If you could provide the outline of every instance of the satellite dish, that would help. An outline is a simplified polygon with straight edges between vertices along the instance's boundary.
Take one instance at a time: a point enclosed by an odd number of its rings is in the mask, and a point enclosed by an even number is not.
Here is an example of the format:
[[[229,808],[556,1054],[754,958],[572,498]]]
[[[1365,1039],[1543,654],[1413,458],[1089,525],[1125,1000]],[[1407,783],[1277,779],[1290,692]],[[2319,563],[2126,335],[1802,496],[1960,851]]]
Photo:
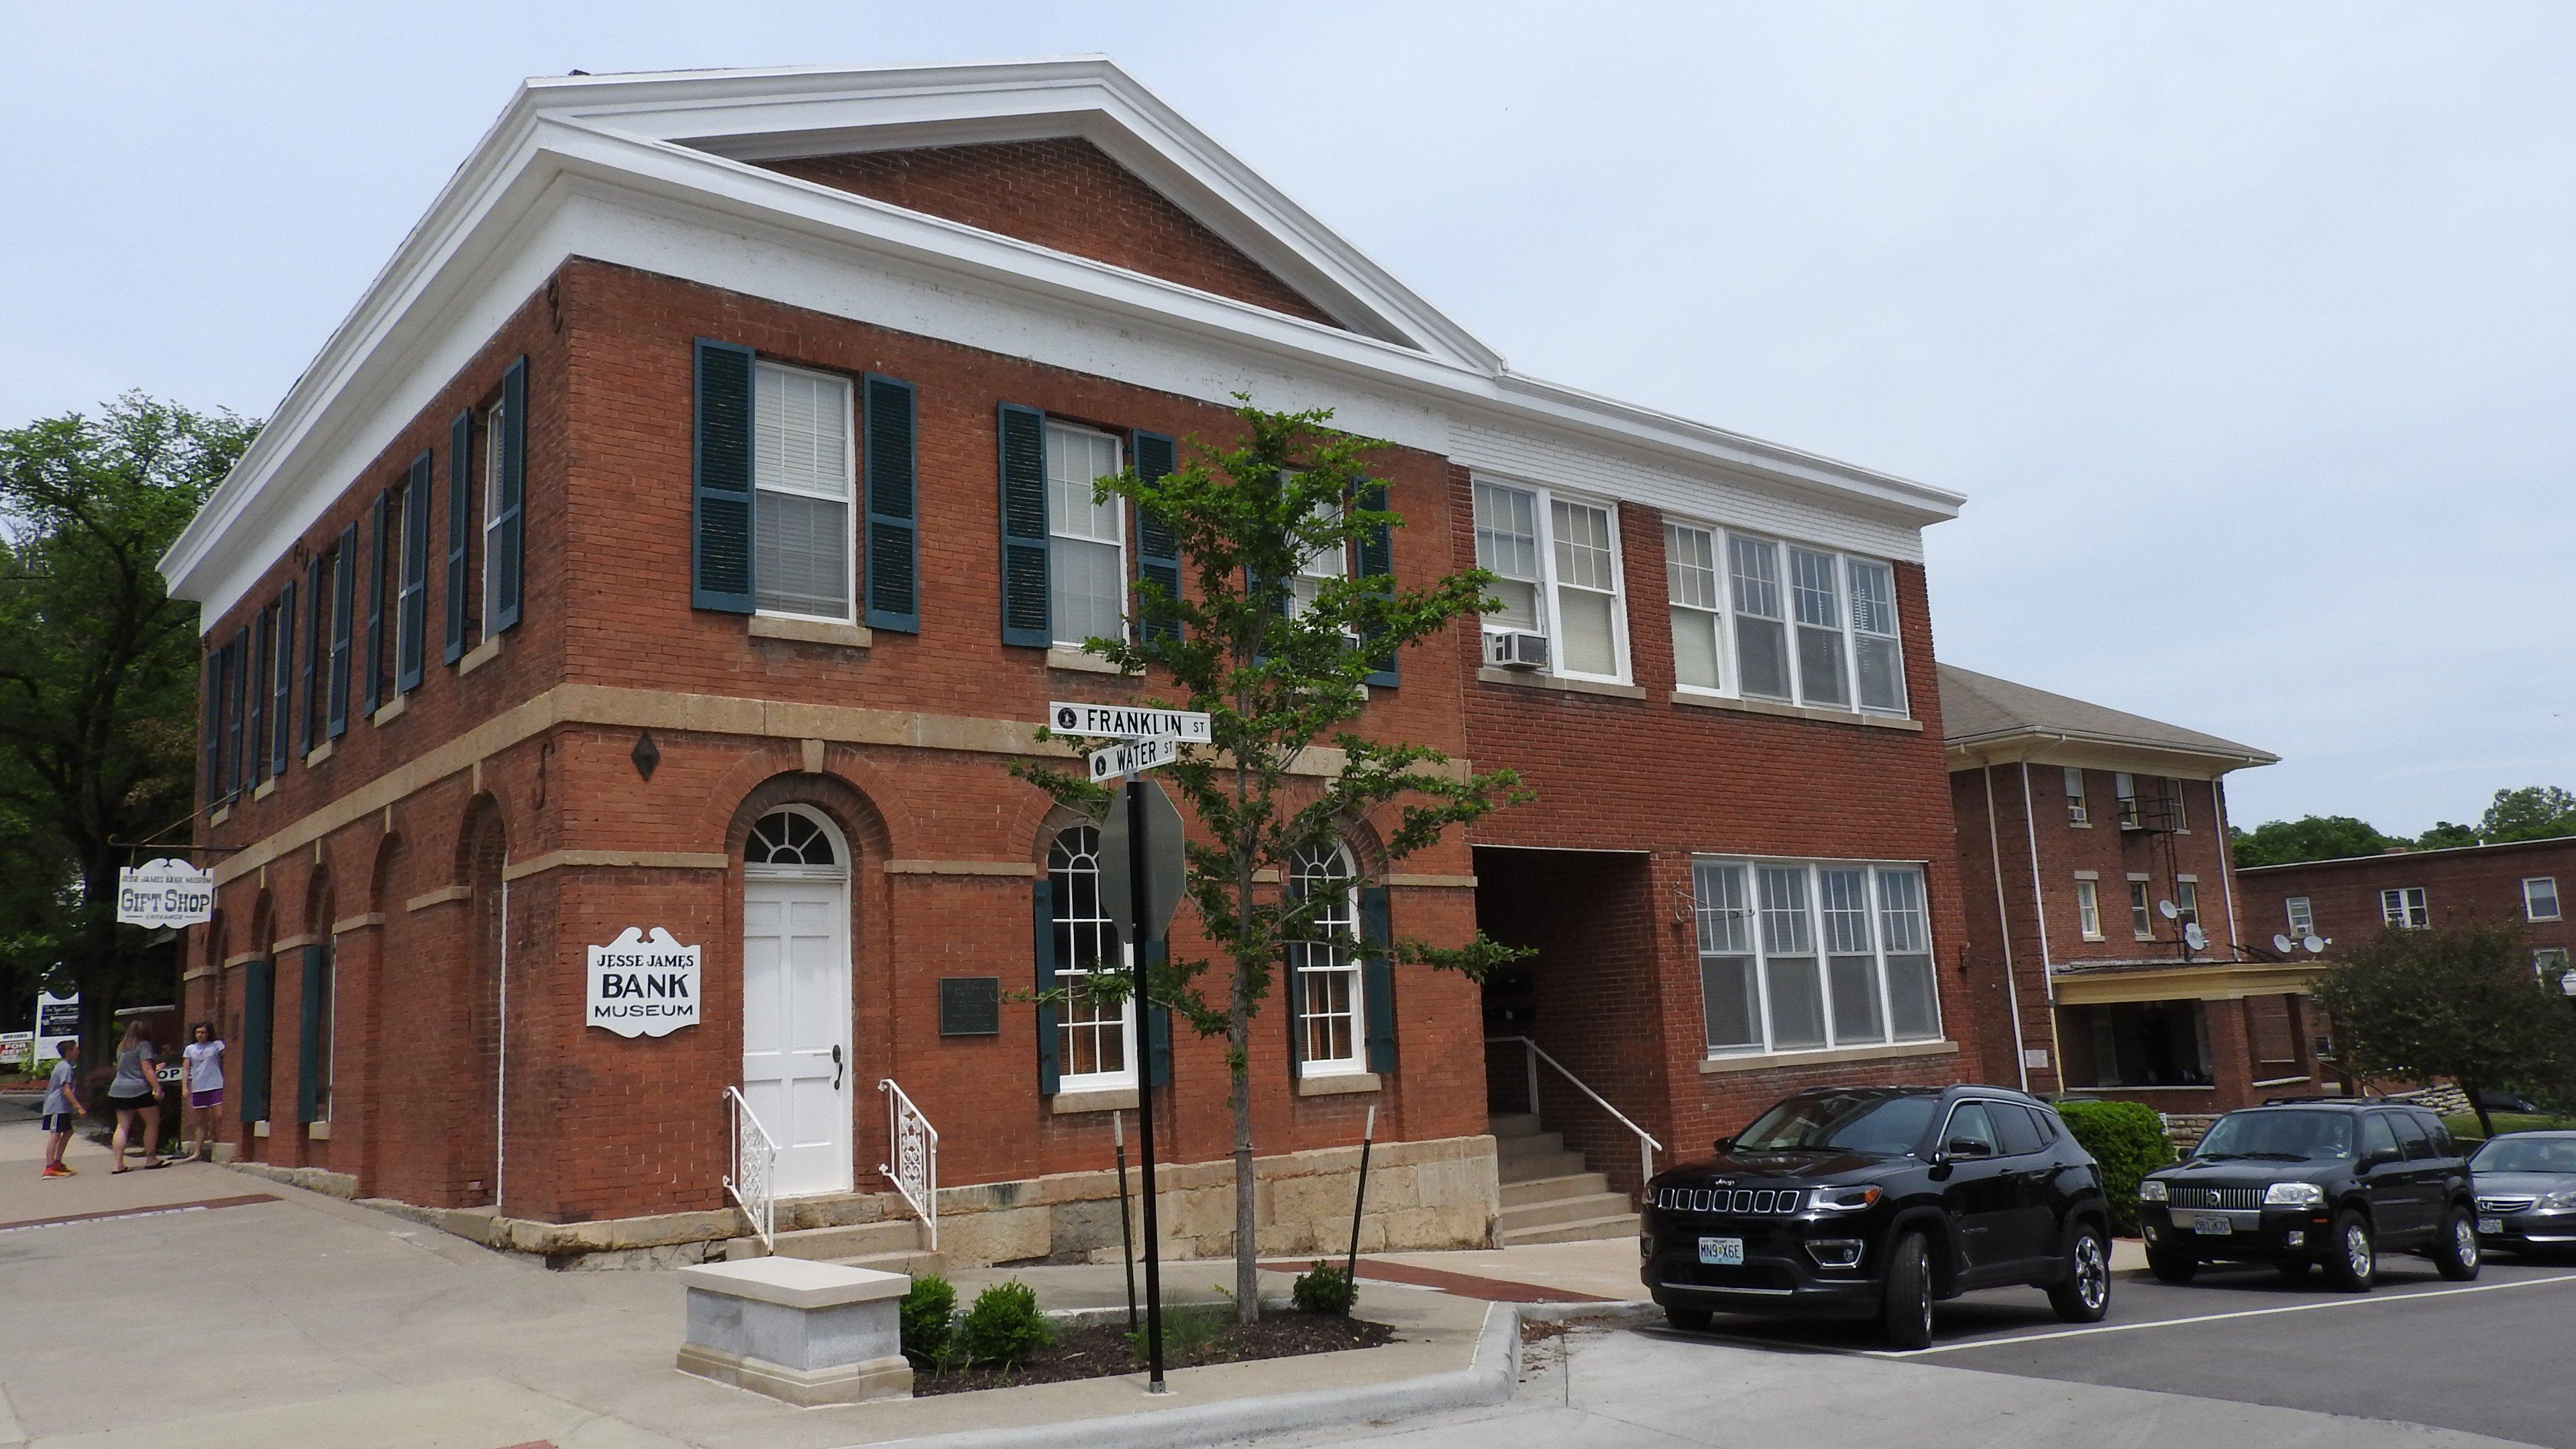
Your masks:
[[[2157,901],[2157,910],[2165,919],[2170,920],[2178,918],[2179,914],[2178,908],[2170,899]]]
[[[2331,942],[2311,932],[2304,937],[2301,943],[2305,950],[2313,954],[2320,954]]]
[[[2205,948],[2207,944],[2207,935],[2196,922],[2185,927],[2184,940],[2191,949],[2196,950]]]
[[[2285,934],[2277,934],[2271,939],[2277,951],[2285,955],[2292,951],[2293,945],[2290,937]]]

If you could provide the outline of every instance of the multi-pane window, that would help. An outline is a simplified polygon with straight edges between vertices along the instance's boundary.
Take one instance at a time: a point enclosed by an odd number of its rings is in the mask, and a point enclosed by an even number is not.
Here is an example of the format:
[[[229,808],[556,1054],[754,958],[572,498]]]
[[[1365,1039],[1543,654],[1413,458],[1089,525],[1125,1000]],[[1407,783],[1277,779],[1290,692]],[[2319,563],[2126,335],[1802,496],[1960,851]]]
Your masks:
[[[1731,534],[1728,540],[1731,588],[1737,615],[1737,653],[1742,692],[1749,696],[1786,700],[1793,696],[1784,595],[1781,585],[1776,543]]]
[[[502,606],[503,570],[493,565],[502,530],[508,525],[503,494],[505,478],[505,455],[509,431],[507,395],[491,404],[486,416],[483,468],[482,587],[481,637],[492,638]]]
[[[1127,589],[1125,510],[1118,496],[1096,497],[1095,480],[1121,472],[1119,441],[1110,435],[1050,421],[1046,428],[1046,479],[1050,535],[1050,592],[1055,644],[1079,649],[1088,638],[1123,638]]]
[[[2314,933],[2314,921],[2310,899],[2304,896],[2285,898],[2285,910],[2290,934],[2295,940]]]
[[[2130,912],[2132,919],[2133,935],[2140,940],[2154,939],[2153,914],[2149,882],[2142,879],[2133,879],[2128,882]]]
[[[2097,884],[2094,880],[2080,879],[2075,882],[2075,895],[2082,939],[2089,941],[2103,940]]]
[[[2546,947],[2535,949],[2533,953],[2534,971],[2545,979],[2553,975],[2562,975],[2569,970],[2570,952],[2564,947]]]
[[[1893,572],[1888,564],[1854,558],[1845,560],[1851,591],[1852,637],[1858,705],[1864,710],[1900,714],[1906,711],[1901,648],[1897,633]]]
[[[2143,811],[2134,776],[2126,772],[2115,773],[2114,780],[2119,822],[2124,828],[2136,828],[2144,825]]]
[[[1710,530],[1668,523],[1664,533],[1676,681],[1682,689],[1718,692],[1724,689],[1725,626],[1715,535]]]
[[[1838,708],[1850,703],[1836,555],[1793,545],[1788,548],[1792,604],[1796,628],[1796,659],[1803,703]]]
[[[2085,787],[2085,777],[2082,768],[2069,766],[2063,768],[2063,785],[2068,819],[2071,825],[2089,825],[2089,810]]]
[[[1892,568],[1885,563],[1739,534],[1728,534],[1725,550],[1738,691],[1748,697],[1792,701],[1812,707],[1903,714],[1907,707]],[[1677,631],[1683,599],[1675,592]]]
[[[1555,673],[1616,680],[1625,677],[1624,628],[1615,522],[1607,507],[1506,484],[1479,480],[1474,489],[1478,565],[1497,576],[1490,590],[1502,607],[1483,617],[1486,628],[1523,630],[1549,635]]]
[[[2411,929],[2421,929],[2429,926],[2429,914],[2426,890],[2421,887],[2383,889],[2380,895],[2384,923],[2389,926]]]
[[[2170,828],[2178,831],[2190,829],[2183,781],[2177,778],[2167,777],[2162,783],[2166,799],[2170,809]]]
[[[2561,910],[2555,877],[2524,878],[2521,882],[2527,919],[2536,922],[2561,919]]]
[[[1780,1052],[1938,1038],[1940,1028],[1922,873],[1918,867],[1822,862],[1701,861],[1694,874],[1706,1037],[1711,1054]]]
[[[1059,832],[1050,851],[1049,870],[1054,916],[1056,986],[1064,994],[1057,1013],[1060,1088],[1068,1090],[1134,1085],[1134,999],[1092,989],[1092,982],[1128,970],[1128,959],[1113,922],[1105,916],[1099,886],[1100,833],[1095,826],[1081,825]]]
[[[1305,1075],[1361,1070],[1364,1065],[1363,997],[1357,951],[1359,933],[1355,874],[1348,854],[1337,845],[1303,849],[1295,859],[1290,884],[1300,898],[1315,901],[1311,939],[1290,944],[1287,952],[1298,1019],[1300,1068]]]
[[[849,380],[763,362],[755,365],[753,439],[756,604],[761,611],[841,621],[853,618],[855,457]]]
[[[2198,924],[2196,880],[2188,878],[2177,878],[2175,888],[2176,919],[2178,929]]]

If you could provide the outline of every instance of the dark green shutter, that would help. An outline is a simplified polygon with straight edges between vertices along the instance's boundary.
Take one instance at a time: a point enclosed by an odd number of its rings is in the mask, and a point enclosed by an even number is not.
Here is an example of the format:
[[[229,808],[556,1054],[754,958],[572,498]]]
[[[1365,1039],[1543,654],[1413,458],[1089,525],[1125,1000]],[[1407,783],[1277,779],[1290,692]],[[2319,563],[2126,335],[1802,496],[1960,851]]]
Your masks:
[[[242,1056],[240,1066],[240,1120],[245,1123],[267,1120],[269,1113],[270,1078],[273,1025],[273,1000],[274,960],[262,958],[248,962],[245,974]]]
[[[493,578],[492,617],[485,622],[486,634],[496,634],[513,627],[520,621],[523,586],[523,550],[527,401],[527,359],[523,356],[515,361],[504,375],[501,401],[502,417],[498,464],[500,475],[485,566]]]
[[[1004,644],[1043,648],[1053,644],[1050,607],[1049,536],[1045,472],[1044,412],[1005,402],[998,414],[1001,536],[1002,636]]]
[[[335,554],[328,682],[327,737],[335,739],[346,733],[356,564],[356,527],[353,523],[343,530]]]
[[[865,585],[866,593],[865,623],[872,628],[918,634],[920,627],[918,560],[917,401],[913,385],[891,378],[868,374],[863,380],[866,522]]]
[[[297,584],[290,579],[284,583],[277,608],[276,655],[272,665],[274,676],[274,705],[269,748],[272,762],[271,774],[283,777],[291,757],[294,687],[296,611]]]
[[[246,716],[243,740],[244,769],[250,784],[255,787],[265,776],[267,755],[262,745],[267,693],[261,686],[261,671],[272,634],[272,621],[268,609],[254,610],[250,635],[250,649],[245,671]]]
[[[325,555],[317,552],[309,560],[306,578],[307,616],[301,678],[303,705],[297,752],[308,755],[320,741],[319,722],[323,701],[324,655],[327,644],[323,630],[329,610],[325,584]]]
[[[201,672],[201,689],[204,701],[204,723],[202,739],[205,805],[210,811],[223,795],[221,768],[222,721],[221,710],[224,688],[222,673],[222,649],[216,648],[206,651]]]
[[[227,647],[226,676],[227,680],[226,773],[230,793],[239,794],[243,789],[247,772],[245,761],[244,715],[247,698],[247,659],[250,629],[246,625],[237,629],[234,642]]]
[[[1371,886],[1360,891],[1360,912],[1364,951],[1362,979],[1366,1027],[1366,1065],[1370,1072],[1390,1072],[1396,1064],[1397,1039],[1388,890],[1382,886]]]
[[[324,1020],[330,948],[326,943],[303,947],[300,1013],[298,1092],[298,1122],[309,1123],[319,1119]]]
[[[470,410],[460,413],[451,423],[445,590],[443,663],[454,664],[463,656],[468,629],[469,565],[472,524],[472,415]]]
[[[434,469],[432,454],[425,450],[412,464],[405,492],[402,556],[398,562],[400,581],[397,600],[395,688],[398,694],[417,688],[422,683],[425,653],[425,611],[431,488]]]
[[[747,347],[701,338],[695,341],[695,420],[694,425],[692,607],[745,614],[755,611],[753,539],[753,351]]]
[[[1055,925],[1052,880],[1043,876],[1035,881],[1033,892],[1033,934],[1034,988],[1039,997],[1036,1012],[1039,1087],[1042,1096],[1053,1096],[1059,1091],[1061,1074],[1058,1044],[1059,1012],[1049,995],[1057,989]]]
[[[1380,579],[1379,591],[1391,595],[1394,588],[1390,526],[1381,523],[1364,530],[1358,542],[1358,574],[1365,579]],[[1396,687],[1399,682],[1398,663],[1394,649],[1377,647],[1385,632],[1380,628],[1363,631],[1363,647],[1371,650],[1370,658],[1374,668],[1365,681],[1369,686]],[[1364,482],[1357,497],[1363,511],[1386,511],[1388,494],[1384,483]]]
[[[1180,597],[1182,585],[1177,533],[1151,511],[1138,509],[1138,574],[1141,579],[1154,583],[1175,600]],[[1132,435],[1133,469],[1141,481],[1150,483],[1171,473],[1176,468],[1176,448],[1173,438],[1139,430]],[[1177,640],[1182,636],[1180,624],[1171,620],[1144,622],[1139,608],[1141,637]]]
[[[389,489],[377,496],[372,505],[369,586],[367,597],[367,628],[366,675],[363,697],[365,713],[372,716],[383,703],[383,600],[387,583],[388,543],[387,531],[390,520],[391,496]]]

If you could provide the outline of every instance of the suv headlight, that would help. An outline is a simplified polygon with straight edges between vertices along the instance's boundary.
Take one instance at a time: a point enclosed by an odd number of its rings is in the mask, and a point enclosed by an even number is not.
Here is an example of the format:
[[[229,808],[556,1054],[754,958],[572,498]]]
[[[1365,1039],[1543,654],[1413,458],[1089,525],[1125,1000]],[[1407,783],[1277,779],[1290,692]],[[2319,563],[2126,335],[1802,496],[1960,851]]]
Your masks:
[[[2164,1202],[2168,1200],[2167,1184],[2161,1180],[2149,1178],[2139,1182],[2137,1195],[2141,1202]]]
[[[1819,1187],[1810,1193],[1810,1208],[1815,1211],[1841,1213],[1862,1211],[1874,1205],[1882,1195],[1881,1189],[1875,1185],[1857,1186]]]
[[[2320,1206],[2325,1200],[2322,1188],[2314,1183],[2300,1182],[2281,1182],[2271,1184],[2266,1190],[2264,1201],[2266,1205],[2293,1206]]]

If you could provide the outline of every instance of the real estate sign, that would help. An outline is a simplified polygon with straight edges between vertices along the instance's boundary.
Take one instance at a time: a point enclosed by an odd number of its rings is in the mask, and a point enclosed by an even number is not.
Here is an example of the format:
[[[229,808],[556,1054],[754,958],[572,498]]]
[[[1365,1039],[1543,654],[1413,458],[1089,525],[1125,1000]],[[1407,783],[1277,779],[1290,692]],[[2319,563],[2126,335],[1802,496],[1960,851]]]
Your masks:
[[[700,1023],[702,946],[679,944],[666,929],[656,926],[647,931],[629,926],[608,946],[589,945],[587,1024],[627,1037],[660,1036]]]

